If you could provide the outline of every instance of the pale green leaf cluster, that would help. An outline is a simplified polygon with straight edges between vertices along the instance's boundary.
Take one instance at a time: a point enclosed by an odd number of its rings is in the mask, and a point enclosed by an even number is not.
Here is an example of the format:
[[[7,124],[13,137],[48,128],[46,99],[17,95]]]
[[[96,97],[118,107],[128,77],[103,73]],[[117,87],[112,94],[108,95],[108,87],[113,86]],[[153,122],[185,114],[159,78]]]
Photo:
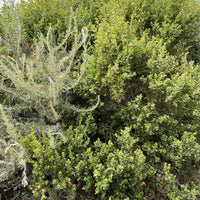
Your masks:
[[[1,151],[5,151],[5,160],[3,159],[0,164],[0,181],[3,181],[15,171],[15,167],[24,167],[22,184],[27,186],[26,167],[27,156],[19,141],[19,134],[26,135],[32,129],[38,130],[38,134],[49,132],[62,135],[59,121],[61,117],[61,113],[64,109],[68,109],[72,111],[92,111],[99,103],[90,108],[80,108],[70,104],[70,99],[68,94],[80,81],[84,73],[86,66],[86,57],[88,32],[88,28],[82,28],[80,33],[78,29],[76,20],[74,14],[63,41],[58,44],[54,43],[54,36],[50,27],[46,37],[41,34],[32,46],[29,54],[23,51],[20,32],[15,43],[11,44],[13,55],[0,54],[0,91],[5,97],[5,102],[0,104],[0,141]],[[68,44],[69,38],[72,39],[72,44]],[[5,40],[3,37],[1,40]]]

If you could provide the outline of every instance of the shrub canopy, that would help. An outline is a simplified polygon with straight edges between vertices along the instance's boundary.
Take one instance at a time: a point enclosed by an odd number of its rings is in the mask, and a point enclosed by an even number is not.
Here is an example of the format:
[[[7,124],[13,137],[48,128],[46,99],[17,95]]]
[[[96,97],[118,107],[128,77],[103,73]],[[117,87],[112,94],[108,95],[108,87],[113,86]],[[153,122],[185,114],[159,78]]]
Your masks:
[[[0,49],[1,99],[2,130],[7,130],[0,136],[3,145],[0,165],[8,172],[2,181],[1,191],[5,190],[4,180],[12,180],[20,175],[12,174],[13,168],[8,161],[13,160],[17,163],[16,170],[23,166],[23,180],[28,182],[31,191],[25,190],[27,195],[32,195],[41,199],[120,199],[169,199],[173,200],[184,199],[195,200],[200,197],[199,168],[199,133],[200,106],[199,29],[200,8],[195,0],[132,0],[70,1],[64,0],[32,1],[23,1],[15,6],[4,6],[1,12],[1,33],[2,37]],[[77,22],[74,28],[63,44],[62,42],[71,23],[71,18]],[[91,110],[77,109],[95,105],[97,96],[101,96],[98,106]],[[19,117],[36,118],[34,125],[23,120],[19,122]],[[80,37],[80,30],[88,30],[88,39],[84,38],[85,31]],[[23,108],[29,107],[31,102],[31,111],[22,112]],[[40,122],[44,122],[48,129],[43,129]],[[13,140],[17,140],[20,147],[15,147]],[[14,20],[13,13],[17,13],[18,17]],[[10,135],[15,135],[14,139],[10,140]],[[52,36],[48,30],[51,25]],[[71,9],[75,10],[70,18]],[[20,36],[20,40],[15,40],[16,36]],[[61,42],[63,48],[57,48]],[[21,64],[26,69],[20,69]],[[13,106],[19,110],[13,111]],[[26,97],[27,101],[20,100]],[[44,86],[48,88],[43,90]]]

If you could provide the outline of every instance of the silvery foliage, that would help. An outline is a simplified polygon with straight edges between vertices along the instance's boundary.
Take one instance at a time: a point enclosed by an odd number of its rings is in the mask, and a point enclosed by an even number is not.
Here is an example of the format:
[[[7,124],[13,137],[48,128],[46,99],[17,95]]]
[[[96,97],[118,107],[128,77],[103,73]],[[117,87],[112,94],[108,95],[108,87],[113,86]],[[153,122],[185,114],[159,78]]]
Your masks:
[[[26,135],[32,128],[40,136],[42,132],[57,135],[62,135],[62,131],[59,122],[62,110],[67,108],[76,111],[84,112],[94,110],[99,102],[99,97],[97,104],[89,108],[82,109],[70,104],[68,92],[76,86],[80,81],[85,71],[86,64],[88,29],[84,27],[79,31],[77,26],[76,17],[72,11],[72,18],[65,36],[61,43],[55,44],[54,36],[50,27],[46,37],[41,34],[33,46],[33,50],[30,55],[25,54],[22,47],[24,43],[23,37],[20,24],[16,17],[15,25],[8,31],[8,27],[5,23],[5,32],[10,34],[4,34],[1,38],[1,44],[11,44],[10,47],[15,54],[14,56],[0,55],[0,89],[2,94],[6,97],[6,101],[0,104],[0,150],[6,157],[0,161],[0,182],[5,180],[14,173],[16,169],[23,168],[22,179],[22,185],[25,186],[29,183],[26,173],[26,164],[29,156],[22,147],[19,138],[19,134]],[[70,75],[75,67],[78,68],[77,76],[73,78]],[[69,48],[68,41],[72,39],[72,47]],[[16,15],[16,10],[13,10],[13,16]],[[45,118],[51,123],[46,123]]]

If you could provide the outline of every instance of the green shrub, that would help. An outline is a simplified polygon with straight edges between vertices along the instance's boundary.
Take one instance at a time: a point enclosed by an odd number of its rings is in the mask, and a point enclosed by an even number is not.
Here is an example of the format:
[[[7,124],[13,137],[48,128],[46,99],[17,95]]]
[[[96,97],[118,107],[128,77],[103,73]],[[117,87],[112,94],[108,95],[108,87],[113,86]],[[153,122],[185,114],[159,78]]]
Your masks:
[[[88,26],[88,28],[92,30],[92,26],[96,21],[100,14],[101,7],[104,1],[90,0],[85,1],[77,0],[76,1],[72,0],[42,0],[44,1],[38,0],[30,0],[26,1],[20,1],[22,2],[16,6],[20,14],[19,16],[23,29],[24,34],[28,43],[33,43],[34,39],[38,38],[38,34],[42,33],[42,34],[46,35],[50,26],[52,26],[52,30],[55,36],[55,41],[60,42],[63,38],[67,29],[70,19],[71,9],[78,10],[77,20],[79,29],[83,27]],[[7,16],[7,14],[4,15]]]
[[[133,138],[130,134],[130,129],[126,127],[120,134],[116,134],[114,142],[102,143],[99,139],[95,141],[91,148],[91,145],[87,130],[92,123],[91,117],[87,120],[86,125],[79,125],[76,129],[71,127],[67,130],[65,135],[53,136],[55,135],[43,135],[42,142],[38,141],[36,135],[32,132],[28,137],[22,140],[23,145],[31,157],[30,162],[33,166],[31,186],[34,195],[44,198],[61,193],[66,194],[68,199],[109,199],[129,199],[141,197],[142,193],[141,189],[144,184],[144,180],[149,173],[154,173],[153,169],[148,169],[145,163],[145,157],[140,149],[135,145],[138,140]]]
[[[132,136],[139,139],[138,144],[146,158],[146,161],[156,172],[155,176],[147,178],[145,182],[146,186],[143,192],[143,198],[147,198],[170,199],[195,199],[199,194],[198,192],[199,182],[198,178],[199,174],[198,140],[199,136],[198,120],[199,122],[199,67],[197,63],[199,60],[199,55],[193,51],[199,43],[198,36],[199,29],[198,25],[199,13],[199,7],[195,1],[141,1],[113,1],[106,4],[102,13],[102,17],[96,28],[94,44],[90,50],[91,53],[88,58],[87,72],[80,85],[76,89],[77,94],[86,99],[90,99],[95,94],[99,94],[101,97],[100,107],[95,111],[95,117],[98,124],[97,131],[103,141],[108,142],[111,137],[113,139],[114,133],[125,127],[130,127]],[[157,178],[164,169],[164,163],[169,164],[169,176],[172,177],[170,182]],[[191,191],[191,195],[186,196],[186,191]],[[192,145],[192,149],[188,147]]]
[[[21,141],[23,145],[23,152],[22,157],[29,156],[29,162],[33,169],[29,179],[32,192],[37,198],[64,199],[129,199],[194,200],[200,198],[199,165],[199,124],[200,114],[199,110],[200,90],[199,49],[198,22],[200,13],[200,9],[195,0],[163,0],[133,0],[117,0],[113,1],[73,1],[72,8],[78,7],[77,20],[77,29],[72,33],[67,47],[56,53],[56,59],[51,59],[52,72],[57,70],[56,65],[69,50],[77,32],[83,25],[87,25],[92,33],[88,52],[83,51],[87,64],[84,69],[84,76],[79,69],[84,64],[83,59],[79,60],[82,50],[78,51],[75,57],[79,67],[72,65],[74,78],[68,75],[63,77],[63,71],[58,74],[64,78],[64,85],[69,83],[76,78],[80,84],[73,84],[72,90],[67,90],[67,94],[59,93],[59,88],[54,89],[50,95],[44,91],[39,105],[46,105],[43,101],[50,103],[45,106],[38,107],[37,103],[31,104],[33,109],[30,115],[19,113],[23,116],[33,118],[35,109],[43,116],[51,129],[45,129],[37,122],[33,124],[28,123],[27,130],[34,129],[27,137],[23,134]],[[39,7],[40,0],[19,4],[18,9],[24,9],[25,13],[20,15],[21,27],[28,29],[20,36],[32,42],[37,40],[38,32],[46,33],[51,23],[55,38],[49,37],[49,44],[58,45],[65,32],[65,25],[69,20],[68,16],[69,6],[65,0],[62,9],[58,1],[52,1]],[[84,114],[77,114],[72,117],[73,113],[67,109],[69,104],[62,103],[66,100],[81,106],[94,104],[94,98],[100,94],[100,104],[88,117]],[[43,71],[43,61],[46,63],[54,51],[49,48],[47,43],[36,43],[35,47],[43,45],[41,63],[37,58],[33,64]],[[21,58],[14,48],[14,58],[7,57],[0,66],[5,66],[0,73],[11,74],[16,71],[20,75],[20,71],[14,69],[13,60]],[[34,76],[43,87],[47,80],[40,77],[45,74],[55,82],[63,81],[57,75],[54,80],[50,71],[46,74],[45,70]],[[8,110],[18,103],[22,106],[18,98],[14,100],[8,96],[11,104],[7,103]],[[37,93],[30,93],[31,103],[38,102]],[[3,17],[7,17],[9,23],[9,12],[5,12]],[[10,28],[14,37],[14,28],[11,23]],[[57,102],[57,91],[60,95],[61,99]],[[12,131],[15,124],[7,127]],[[9,79],[15,83],[16,76]],[[26,84],[25,91],[31,89]],[[10,87],[11,91],[15,91],[16,87]],[[36,119],[40,121],[40,115],[36,115]],[[63,128],[59,127],[58,122],[63,124]],[[50,15],[50,9],[56,18]],[[29,83],[29,78],[22,83]],[[5,110],[2,106],[2,117]],[[76,108],[70,107],[74,110],[82,110]],[[30,15],[35,16],[30,20]],[[19,86],[19,92],[23,91]],[[66,127],[66,133],[62,130]],[[6,30],[2,29],[5,35]]]

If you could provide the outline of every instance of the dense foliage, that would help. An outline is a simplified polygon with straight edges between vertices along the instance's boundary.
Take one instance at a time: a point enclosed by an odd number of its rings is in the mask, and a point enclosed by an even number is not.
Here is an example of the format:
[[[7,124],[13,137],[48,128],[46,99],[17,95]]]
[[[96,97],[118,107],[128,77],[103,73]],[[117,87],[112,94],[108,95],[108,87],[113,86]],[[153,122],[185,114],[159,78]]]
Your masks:
[[[62,0],[28,0],[16,5],[5,5],[1,11],[0,22],[1,43],[0,50],[0,78],[1,82],[0,107],[1,118],[0,155],[0,197],[6,198],[53,199],[68,199],[131,200],[135,199],[192,200],[200,199],[200,133],[199,129],[200,113],[200,87],[199,48],[200,44],[199,31],[200,8],[195,0],[102,0],[98,1]],[[96,100],[99,95],[100,101]]]

